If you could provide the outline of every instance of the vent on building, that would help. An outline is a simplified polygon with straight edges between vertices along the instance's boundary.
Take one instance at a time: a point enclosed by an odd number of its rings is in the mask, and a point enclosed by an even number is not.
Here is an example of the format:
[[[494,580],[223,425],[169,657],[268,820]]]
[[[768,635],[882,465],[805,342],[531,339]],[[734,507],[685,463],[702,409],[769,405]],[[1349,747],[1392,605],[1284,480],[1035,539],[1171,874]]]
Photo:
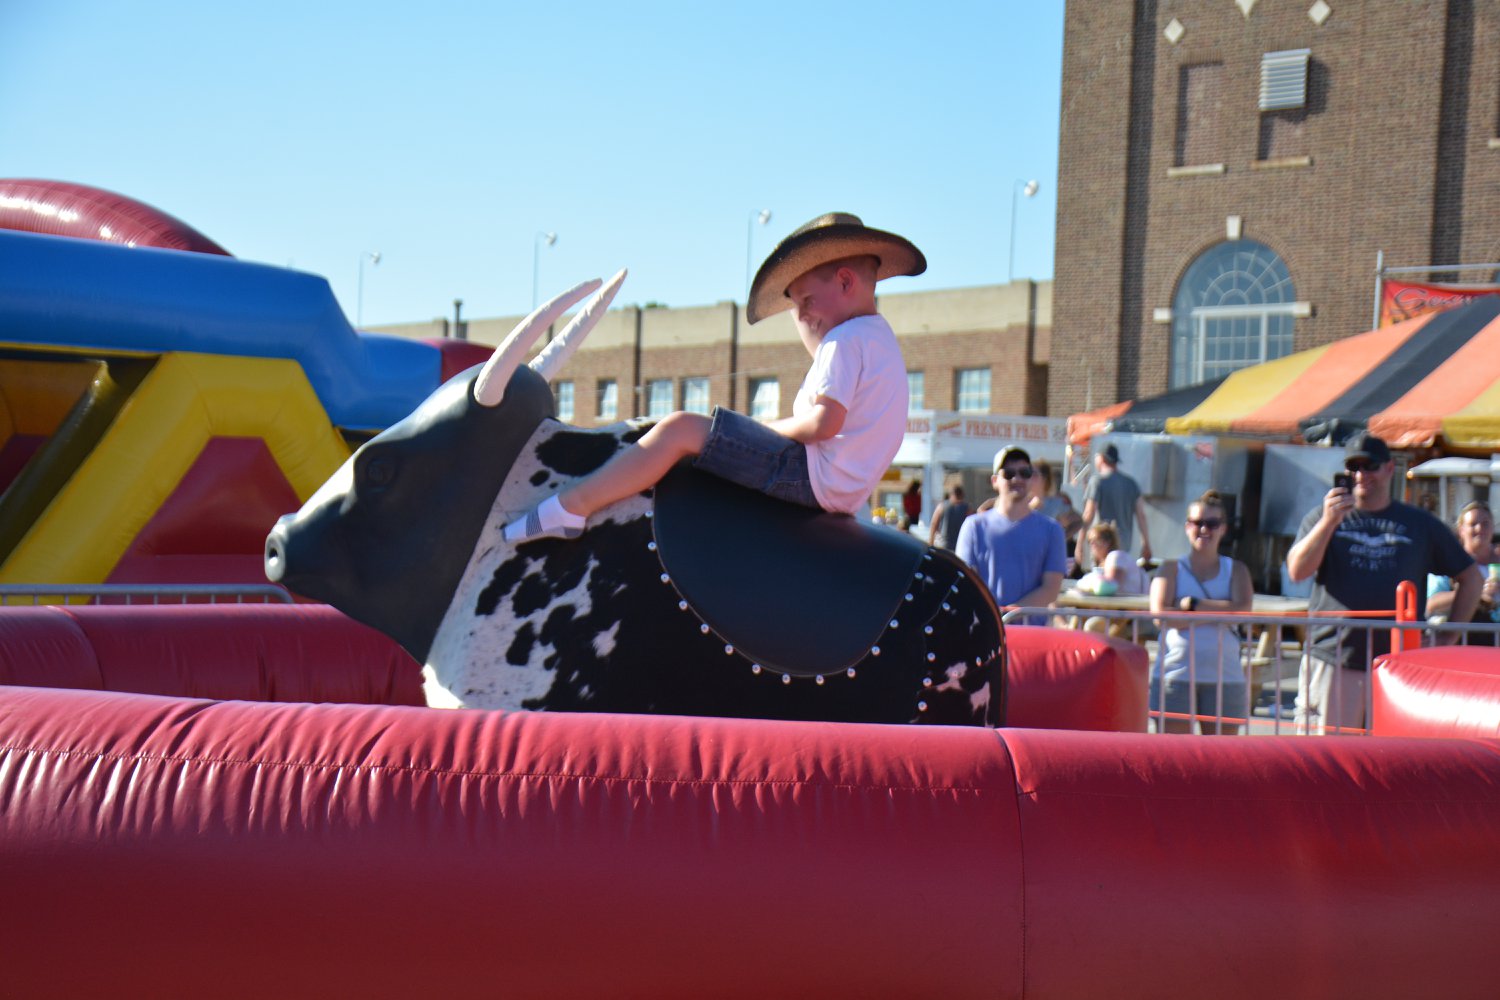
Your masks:
[[[1266,111],[1300,108],[1306,106],[1308,69],[1310,49],[1300,49],[1265,53],[1262,59],[1259,110]]]

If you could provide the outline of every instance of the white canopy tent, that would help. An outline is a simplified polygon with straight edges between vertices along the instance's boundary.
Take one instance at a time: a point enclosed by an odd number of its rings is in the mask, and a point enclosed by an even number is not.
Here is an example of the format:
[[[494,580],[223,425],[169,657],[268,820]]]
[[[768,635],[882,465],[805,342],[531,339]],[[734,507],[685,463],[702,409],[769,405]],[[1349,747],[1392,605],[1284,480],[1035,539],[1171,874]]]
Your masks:
[[[1489,459],[1451,456],[1432,459],[1407,470],[1407,480],[1437,479],[1438,516],[1445,521],[1451,521],[1457,516],[1458,510],[1468,499],[1486,499],[1493,507],[1500,498],[1500,459],[1500,455],[1492,455]],[[1465,483],[1469,488],[1467,495],[1455,495],[1454,484]]]
[[[953,411],[917,410],[908,414],[907,431],[893,464],[898,467],[921,468],[924,483],[922,523],[928,522],[948,469],[978,468],[989,469],[996,453],[1007,445],[1019,445],[1035,460],[1046,459],[1061,473],[1067,445],[1066,418],[963,413]]]

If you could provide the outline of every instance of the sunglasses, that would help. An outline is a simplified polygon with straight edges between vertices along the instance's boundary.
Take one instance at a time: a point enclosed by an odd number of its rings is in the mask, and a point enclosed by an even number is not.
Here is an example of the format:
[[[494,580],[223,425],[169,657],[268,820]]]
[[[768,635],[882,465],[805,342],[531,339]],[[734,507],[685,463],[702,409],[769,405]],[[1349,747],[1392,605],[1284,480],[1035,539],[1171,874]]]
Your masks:
[[[1353,473],[1369,472],[1380,468],[1385,463],[1381,462],[1372,462],[1359,459],[1346,461],[1345,466],[1346,472]]]
[[[1224,525],[1224,520],[1215,518],[1210,518],[1206,519],[1187,519],[1186,523],[1191,526],[1199,529],[1211,531],[1216,530]]]
[[[1001,476],[1007,481],[1015,479],[1029,480],[1033,475],[1034,470],[1030,466],[1024,467],[1005,469],[1001,470]]]

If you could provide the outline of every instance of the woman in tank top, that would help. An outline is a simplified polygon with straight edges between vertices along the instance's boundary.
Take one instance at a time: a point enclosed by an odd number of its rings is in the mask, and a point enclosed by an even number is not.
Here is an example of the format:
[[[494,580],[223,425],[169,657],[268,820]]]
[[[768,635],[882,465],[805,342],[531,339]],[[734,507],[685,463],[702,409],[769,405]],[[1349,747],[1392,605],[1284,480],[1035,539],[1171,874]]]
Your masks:
[[[1162,564],[1149,590],[1151,611],[1159,616],[1185,611],[1189,617],[1161,618],[1162,631],[1151,680],[1150,711],[1180,716],[1197,715],[1203,735],[1234,735],[1239,733],[1239,721],[1247,717],[1248,701],[1239,634],[1232,625],[1221,623],[1194,623],[1191,614],[1205,612],[1219,614],[1250,611],[1253,591],[1249,572],[1245,564],[1217,552],[1227,530],[1226,507],[1220,495],[1210,490],[1189,506],[1185,527],[1191,549],[1188,556]],[[1162,718],[1162,729],[1172,733],[1192,733],[1192,719]]]

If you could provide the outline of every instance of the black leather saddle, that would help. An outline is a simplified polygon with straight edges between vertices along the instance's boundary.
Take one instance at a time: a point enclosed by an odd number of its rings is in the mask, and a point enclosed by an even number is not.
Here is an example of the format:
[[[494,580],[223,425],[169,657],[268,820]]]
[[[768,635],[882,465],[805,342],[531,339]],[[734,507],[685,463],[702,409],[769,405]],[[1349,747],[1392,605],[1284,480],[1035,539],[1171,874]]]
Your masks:
[[[855,665],[871,651],[911,588],[927,546],[906,533],[778,500],[682,464],[656,486],[653,520],[655,542],[664,573],[700,621],[757,665],[795,676],[830,674]]]

